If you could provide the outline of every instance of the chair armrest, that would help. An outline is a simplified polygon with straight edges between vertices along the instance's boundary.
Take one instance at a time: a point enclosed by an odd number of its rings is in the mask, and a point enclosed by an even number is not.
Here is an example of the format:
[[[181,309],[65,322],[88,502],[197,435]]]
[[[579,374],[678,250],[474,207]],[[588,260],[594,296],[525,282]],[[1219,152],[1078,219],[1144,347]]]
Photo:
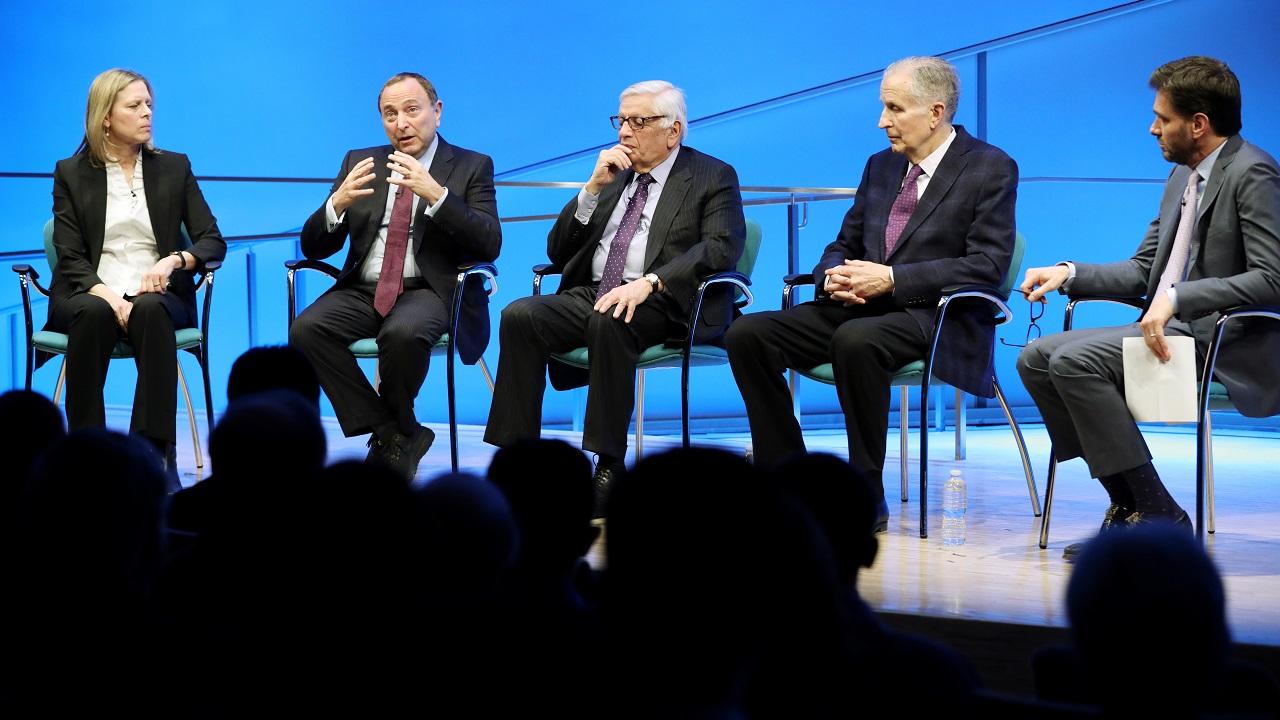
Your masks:
[[[285,267],[289,270],[312,270],[321,272],[331,277],[336,279],[340,273],[338,269],[332,265],[322,261],[307,259],[293,259],[285,262]]]
[[[781,306],[784,310],[792,307],[795,303],[796,292],[799,287],[805,286],[816,286],[814,275],[811,273],[797,273],[784,276],[784,286]],[[818,289],[815,287],[815,294]]]
[[[700,308],[706,289],[713,285],[720,284],[733,284],[744,298],[734,300],[735,307],[742,309],[751,305],[755,300],[750,290],[751,282],[750,278],[738,271],[722,271],[707,277],[699,286],[695,298],[695,307]],[[695,309],[693,320],[696,320],[697,313]]]
[[[994,312],[997,317],[997,325],[1002,325],[1012,321],[1013,314],[1007,303],[1007,298],[997,287],[978,284],[948,286],[943,288],[939,302],[939,324],[944,316],[946,305],[955,300],[965,298],[980,298],[986,300],[994,306]]]
[[[33,279],[40,278],[37,272],[31,265],[25,264],[13,264],[11,267],[14,272],[19,274],[28,276]]]
[[[203,272],[214,272],[222,267],[222,260],[211,260],[204,263],[202,267],[203,267]]]
[[[1146,300],[1141,297],[1132,297],[1077,294],[1067,294],[1068,302],[1064,312],[1064,331],[1071,330],[1073,325],[1074,310],[1078,304],[1083,303],[1103,302],[1128,306],[1141,310]]]
[[[13,271],[19,275],[19,279],[23,289],[24,301],[28,301],[27,286],[33,287],[41,296],[48,297],[50,292],[38,282],[39,275],[36,269],[28,264],[15,264],[11,266]]]
[[[541,284],[544,278],[549,275],[558,275],[563,272],[563,268],[557,264],[547,263],[533,265],[532,270],[534,274],[533,287],[533,295],[541,295]]]
[[[1268,317],[1273,319],[1280,320],[1280,306],[1258,305],[1241,305],[1228,308],[1221,312],[1220,316],[1229,319],[1239,317]]]
[[[489,285],[487,293],[490,297],[497,292],[497,285],[496,276],[498,273],[496,266],[492,263],[486,262],[475,262],[473,263],[464,263],[457,266],[458,272],[458,276],[457,280],[459,288],[468,276],[475,275],[483,276],[487,281]]]

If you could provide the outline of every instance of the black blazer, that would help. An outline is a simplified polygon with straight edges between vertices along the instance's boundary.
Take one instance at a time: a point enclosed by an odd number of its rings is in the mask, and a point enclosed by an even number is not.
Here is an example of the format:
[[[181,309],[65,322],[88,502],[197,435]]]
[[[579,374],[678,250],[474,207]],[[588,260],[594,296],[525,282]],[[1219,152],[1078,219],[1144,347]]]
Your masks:
[[[169,291],[187,304],[195,317],[195,275],[206,262],[225,258],[226,246],[213,215],[199,188],[186,155],[172,152],[143,152],[142,163],[148,210],[160,257],[184,249],[197,259],[196,271],[177,271],[173,273]],[[49,311],[51,316],[58,303],[101,283],[96,271],[102,254],[105,229],[107,182],[105,168],[92,166],[88,153],[81,153],[58,162],[54,171],[53,206],[54,224],[53,241],[58,257],[51,281]],[[193,245],[183,249],[182,226],[186,229]]]
[[[412,239],[415,263],[430,286],[443,298],[451,301],[459,264],[496,261],[501,248],[501,229],[497,214],[491,157],[449,144],[439,135],[439,142],[429,172],[449,192],[433,216],[426,216],[427,204],[419,201]],[[393,147],[388,145],[348,151],[329,194],[337,190],[353,167],[365,158],[374,157],[373,194],[358,199],[346,212],[342,221],[329,233],[324,203],[305,221],[300,238],[302,253],[309,259],[324,259],[340,251],[350,236],[351,246],[334,288],[344,288],[361,282],[359,269],[374,244],[385,210],[389,189],[387,163]],[[476,362],[487,346],[490,332],[488,300],[481,277],[472,276],[464,288],[458,336],[455,340],[461,360],[469,365]]]

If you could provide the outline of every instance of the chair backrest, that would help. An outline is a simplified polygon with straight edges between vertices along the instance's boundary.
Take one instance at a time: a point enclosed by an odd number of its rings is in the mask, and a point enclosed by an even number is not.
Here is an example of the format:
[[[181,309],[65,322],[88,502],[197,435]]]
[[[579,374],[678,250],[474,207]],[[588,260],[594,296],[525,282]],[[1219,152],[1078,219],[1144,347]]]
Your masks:
[[[762,228],[756,220],[747,217],[746,222],[746,237],[744,250],[736,266],[736,271],[750,278],[758,257],[762,236]]]
[[[45,224],[43,233],[44,251],[46,256],[46,260],[51,270],[56,266],[57,260],[56,248],[53,243],[54,218],[50,218]]]
[[[1020,273],[1022,263],[1025,251],[1025,239],[1021,232],[1017,231],[1015,235],[1015,244],[1006,276],[1000,286],[1001,294],[1007,298],[1017,280],[1017,277]]]
[[[56,249],[53,243],[54,219],[50,218],[46,223],[43,230],[43,239],[45,256],[51,271],[55,266],[57,262],[57,256]],[[191,247],[192,243],[185,225],[180,226],[181,234],[181,245],[180,249],[186,249]]]

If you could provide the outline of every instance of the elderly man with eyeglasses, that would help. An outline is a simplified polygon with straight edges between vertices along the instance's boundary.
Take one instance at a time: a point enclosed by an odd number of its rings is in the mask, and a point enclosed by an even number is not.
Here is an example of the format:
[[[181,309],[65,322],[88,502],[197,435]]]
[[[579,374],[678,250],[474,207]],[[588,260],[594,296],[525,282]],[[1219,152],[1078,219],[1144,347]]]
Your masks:
[[[684,93],[667,81],[644,81],[623,90],[617,115],[611,118],[619,143],[601,152],[583,189],[566,205],[548,235],[548,258],[564,270],[557,294],[523,297],[503,309],[499,334],[500,357],[485,441],[500,447],[540,434],[542,401],[548,374],[554,387],[561,390],[588,385],[582,449],[596,455],[597,518],[610,482],[624,472],[628,429],[635,402],[636,364],[643,349],[693,332],[696,342],[708,342],[723,335],[734,314],[731,287],[708,290],[697,328],[687,328],[688,309],[702,277],[734,268],[745,247],[745,222],[737,174],[729,164],[682,144],[689,133]],[[585,346],[590,353],[590,370],[583,371],[552,361],[551,353]]]

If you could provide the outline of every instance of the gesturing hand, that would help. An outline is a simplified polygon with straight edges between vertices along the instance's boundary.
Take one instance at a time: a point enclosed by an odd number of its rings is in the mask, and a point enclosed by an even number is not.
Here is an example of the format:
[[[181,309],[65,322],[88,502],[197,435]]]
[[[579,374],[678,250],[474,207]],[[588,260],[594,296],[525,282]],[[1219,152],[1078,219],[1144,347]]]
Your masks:
[[[350,171],[339,187],[333,194],[331,199],[335,214],[339,217],[361,197],[373,194],[373,189],[365,187],[375,178],[373,171],[374,159],[370,157],[362,160]]]

